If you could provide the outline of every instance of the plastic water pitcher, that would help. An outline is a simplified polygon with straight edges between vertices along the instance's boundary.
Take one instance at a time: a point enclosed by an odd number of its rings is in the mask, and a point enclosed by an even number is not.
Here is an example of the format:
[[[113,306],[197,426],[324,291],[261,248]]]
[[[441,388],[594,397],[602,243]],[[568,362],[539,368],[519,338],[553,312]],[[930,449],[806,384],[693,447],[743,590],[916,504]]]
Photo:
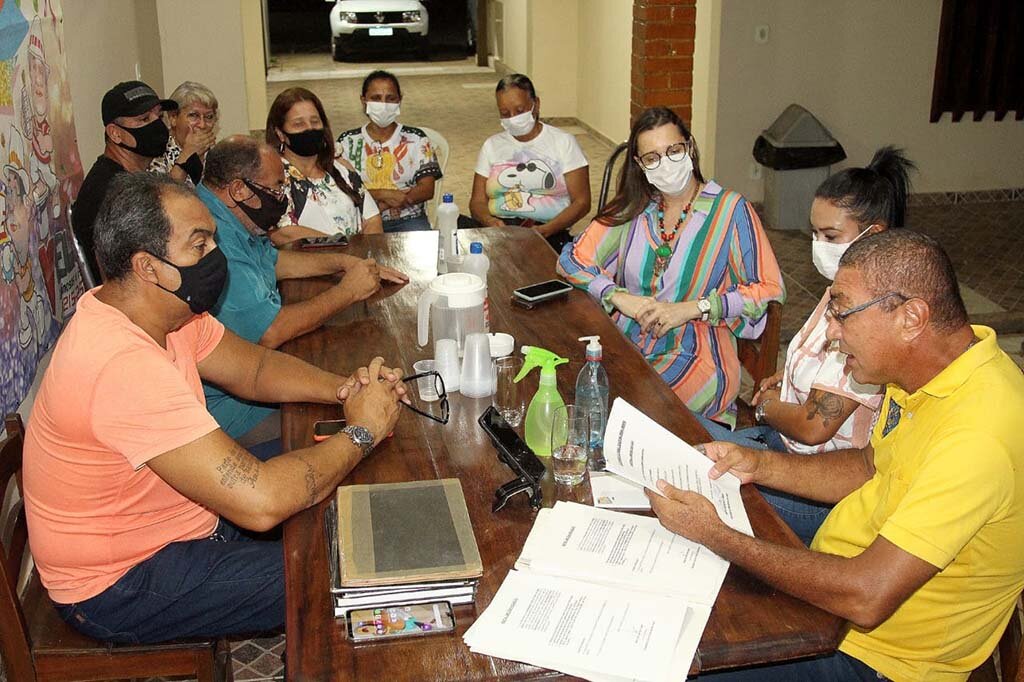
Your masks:
[[[458,272],[444,274],[435,278],[418,299],[417,344],[425,348],[431,340],[452,339],[457,341],[460,357],[463,353],[466,336],[473,333],[485,333],[484,309],[485,285],[478,276],[467,273]]]

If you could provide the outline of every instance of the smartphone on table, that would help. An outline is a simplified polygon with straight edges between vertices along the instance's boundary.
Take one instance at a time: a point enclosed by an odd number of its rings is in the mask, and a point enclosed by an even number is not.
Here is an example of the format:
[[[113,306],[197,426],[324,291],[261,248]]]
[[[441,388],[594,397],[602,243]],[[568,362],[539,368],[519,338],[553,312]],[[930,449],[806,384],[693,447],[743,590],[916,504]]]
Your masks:
[[[519,288],[513,291],[513,295],[517,298],[528,303],[535,303],[547,300],[567,294],[573,289],[573,286],[561,280],[554,279],[548,281]]]
[[[319,442],[323,441],[340,432],[347,424],[346,419],[342,418],[343,419],[323,420],[314,422],[313,435],[314,441]]]
[[[455,620],[451,605],[447,600],[420,604],[399,605],[354,609],[347,612],[346,617],[349,640],[355,643],[363,643],[382,640],[438,634],[454,631]]]

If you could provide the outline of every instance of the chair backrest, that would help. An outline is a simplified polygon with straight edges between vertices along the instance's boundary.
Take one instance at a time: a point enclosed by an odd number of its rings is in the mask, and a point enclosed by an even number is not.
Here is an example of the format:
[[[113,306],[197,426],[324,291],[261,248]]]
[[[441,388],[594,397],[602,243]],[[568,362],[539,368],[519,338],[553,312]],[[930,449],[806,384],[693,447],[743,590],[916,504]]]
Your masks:
[[[424,131],[430,140],[443,175],[446,170],[447,164],[450,152],[450,147],[446,138],[437,131],[433,129],[421,126],[420,129]],[[428,202],[426,207],[428,219],[432,227],[435,225],[436,208],[443,194],[443,184],[444,180],[443,177],[435,182],[434,195]]]
[[[781,329],[781,313],[782,305],[776,301],[770,301],[766,315],[766,323],[761,335],[758,339],[738,339],[737,351],[741,364],[753,378],[755,393],[761,381],[775,373],[777,369]]]
[[[67,211],[67,217],[68,231],[72,241],[76,259],[87,290],[95,287],[99,284],[98,273],[93,273],[85,254],[84,250],[75,233],[73,228],[72,217],[72,207],[68,204]]]
[[[619,157],[623,155],[628,146],[625,142],[620,144],[614,149],[606,163],[598,199],[597,209],[597,213],[601,212],[607,202],[608,196],[612,186],[614,169],[616,163]]]
[[[1000,667],[1003,682],[1024,682],[1024,638],[1022,634],[1021,616],[1020,612],[1021,604],[1019,599],[998,645],[998,649],[1000,656]]]
[[[35,675],[27,626],[17,589],[19,576],[27,545],[27,526],[22,499],[22,454],[24,439],[24,430],[20,416],[13,414],[5,419],[6,438],[0,446],[0,654],[3,658],[9,680],[35,680]],[[1,507],[10,485],[16,486],[19,499],[6,511]]]

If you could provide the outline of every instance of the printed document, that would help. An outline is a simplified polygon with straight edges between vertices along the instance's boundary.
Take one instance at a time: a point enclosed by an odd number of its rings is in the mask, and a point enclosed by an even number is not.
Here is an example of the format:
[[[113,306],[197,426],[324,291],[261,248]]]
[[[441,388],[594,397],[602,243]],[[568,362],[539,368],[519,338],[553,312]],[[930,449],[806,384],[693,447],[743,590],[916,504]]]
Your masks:
[[[666,595],[680,596],[693,603],[713,606],[730,564],[705,548],[663,528],[656,518],[597,508],[559,500],[553,508],[540,511],[515,567],[535,572]]]
[[[753,532],[741,498],[739,479],[729,473],[716,480],[711,480],[708,476],[713,463],[705,456],[621,398],[616,398],[609,415],[604,441],[604,452],[607,470],[633,481],[659,493],[656,484],[660,478],[678,488],[697,493],[711,500],[723,522],[739,531],[752,536]]]

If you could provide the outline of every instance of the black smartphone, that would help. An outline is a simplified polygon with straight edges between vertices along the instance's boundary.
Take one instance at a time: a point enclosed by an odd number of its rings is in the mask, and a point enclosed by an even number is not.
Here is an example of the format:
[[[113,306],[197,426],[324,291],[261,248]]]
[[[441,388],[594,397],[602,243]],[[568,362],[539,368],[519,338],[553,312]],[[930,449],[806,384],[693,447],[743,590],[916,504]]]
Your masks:
[[[481,415],[478,422],[487,434],[495,441],[495,446],[514,459],[522,469],[536,479],[543,477],[546,469],[540,460],[524,441],[492,405]]]
[[[349,240],[345,234],[340,233],[321,237],[304,238],[300,239],[295,242],[298,247],[302,249],[311,249],[344,246],[349,245]]]
[[[325,440],[338,433],[347,425],[346,418],[331,420],[322,420],[314,423],[313,437],[315,442],[319,442]]]
[[[527,302],[533,303],[557,297],[569,293],[573,288],[571,285],[561,280],[550,280],[545,282],[518,288],[513,291],[514,296]]]
[[[354,609],[347,612],[346,617],[349,640],[356,644],[405,637],[422,636],[450,632],[455,629],[455,618],[450,603],[446,601],[418,604],[389,606]]]

